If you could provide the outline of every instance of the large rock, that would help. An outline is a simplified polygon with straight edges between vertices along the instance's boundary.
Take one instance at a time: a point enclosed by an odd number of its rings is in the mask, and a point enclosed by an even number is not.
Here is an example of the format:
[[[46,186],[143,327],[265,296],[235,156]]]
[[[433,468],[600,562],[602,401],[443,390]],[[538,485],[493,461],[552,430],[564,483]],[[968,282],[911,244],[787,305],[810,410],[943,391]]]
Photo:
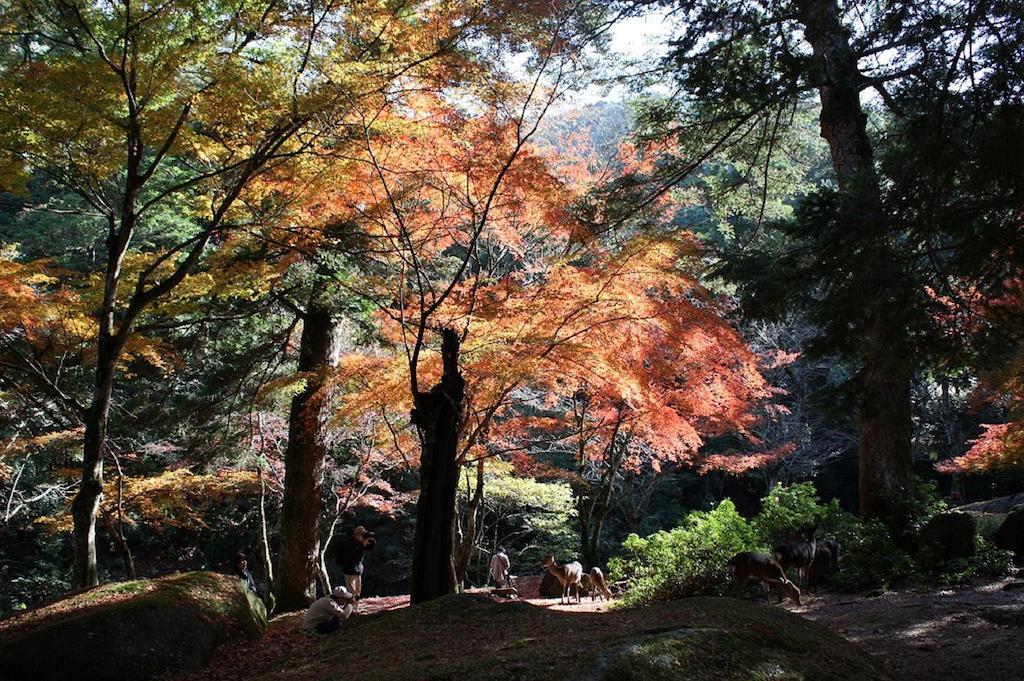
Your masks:
[[[560,598],[563,593],[561,584],[557,578],[549,572],[545,572],[542,578],[539,589],[539,596],[542,598]],[[582,575],[580,590],[580,598],[586,597],[590,593],[591,586],[589,574],[586,573]],[[575,600],[575,592],[570,589],[570,596]]]
[[[236,577],[198,571],[159,579],[110,584],[86,591],[4,622],[0,626],[0,678],[12,681],[57,681],[71,679],[78,681],[143,681],[165,674],[198,670],[207,665],[216,646],[239,637],[260,638],[268,623],[262,603]]]
[[[318,640],[307,654],[293,654],[253,676],[251,681],[324,681],[350,677],[378,681],[421,679],[479,681],[554,679],[565,681],[679,679],[729,681],[776,679],[881,681],[888,678],[864,651],[821,626],[779,608],[727,598],[692,598],[645,607],[594,612],[571,606],[565,610],[553,610],[521,601],[497,602],[488,597],[468,594],[443,597],[423,604],[359,617],[339,635]]]
[[[1013,551],[1018,562],[1024,561],[1024,508],[1020,508],[1008,514],[993,536],[994,543],[1000,548]]]
[[[545,572],[542,577],[539,589],[539,596],[542,598],[556,598],[562,596],[562,588],[561,584],[557,578],[549,572]]]
[[[1024,506],[1024,493],[1018,493],[1016,494],[983,501],[975,502],[958,507],[953,510],[972,513],[995,514],[1005,514]]]
[[[974,516],[968,513],[950,512],[937,514],[924,525],[918,537],[918,545],[921,553],[942,560],[948,560],[973,557],[976,552],[976,543],[977,523]]]

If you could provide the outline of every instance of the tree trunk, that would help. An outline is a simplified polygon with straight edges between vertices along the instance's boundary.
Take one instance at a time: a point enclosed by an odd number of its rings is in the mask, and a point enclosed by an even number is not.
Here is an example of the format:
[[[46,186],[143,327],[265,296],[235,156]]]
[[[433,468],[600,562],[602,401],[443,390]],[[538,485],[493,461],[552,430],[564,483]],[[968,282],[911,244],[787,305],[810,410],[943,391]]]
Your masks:
[[[93,399],[86,415],[83,448],[82,476],[79,489],[72,504],[71,511],[73,522],[73,552],[72,587],[78,589],[92,587],[98,584],[95,535],[96,519],[103,491],[103,453],[117,357],[109,342],[101,340],[96,370],[95,388]]]
[[[128,579],[132,580],[136,579],[136,571],[133,554],[124,531],[124,509],[123,500],[124,474],[118,459],[111,451],[117,470],[117,519],[116,526],[109,511],[104,512],[104,521],[108,532],[115,541],[120,549],[126,573]]]
[[[458,477],[457,461],[460,419],[466,384],[458,368],[460,340],[452,329],[442,331],[442,351],[443,372],[440,382],[428,392],[417,392],[414,396],[414,407],[411,418],[419,433],[421,444],[420,471],[420,493],[417,503],[415,536],[413,550],[410,596],[413,603],[424,602],[455,591],[455,576],[452,561],[453,533]]]
[[[840,190],[844,194],[843,219],[848,225],[869,237],[870,247],[866,250],[857,284],[867,302],[862,312],[865,332],[861,356],[859,419],[860,506],[863,518],[883,517],[911,482],[911,376],[907,332],[901,316],[896,279],[899,271],[889,237],[890,228],[882,204],[880,188],[873,160],[873,152],[866,130],[866,118],[859,100],[861,77],[836,0],[796,0],[806,37],[814,52],[821,105],[821,136],[827,141]]]
[[[276,601],[274,594],[274,572],[268,535],[268,528],[266,508],[266,479],[262,461],[258,470],[260,485],[259,511],[261,546],[261,561],[264,567],[266,578],[266,590],[267,596],[266,603],[268,612],[274,612]]]
[[[484,478],[484,459],[477,459],[477,464],[475,489],[472,496],[467,503],[465,513],[465,519],[461,534],[455,544],[452,557],[457,585],[460,589],[464,588],[466,575],[477,541],[479,512],[483,500]]]
[[[338,361],[338,326],[327,310],[311,305],[303,319],[298,370],[308,374],[305,389],[292,399],[289,424],[289,438],[285,456],[285,481],[280,523],[280,541],[276,574],[276,608],[282,612],[306,608],[315,597],[319,550],[319,525],[322,509],[322,489],[325,459],[327,454],[326,429],[330,403],[328,372]]]

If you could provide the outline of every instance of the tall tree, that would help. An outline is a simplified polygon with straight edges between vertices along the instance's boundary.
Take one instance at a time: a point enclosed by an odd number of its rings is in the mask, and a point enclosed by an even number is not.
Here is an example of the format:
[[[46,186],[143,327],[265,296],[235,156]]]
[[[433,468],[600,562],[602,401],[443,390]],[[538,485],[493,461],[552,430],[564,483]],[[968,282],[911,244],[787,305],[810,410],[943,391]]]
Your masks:
[[[376,93],[380,85],[365,64],[390,61],[363,44],[345,43],[340,54],[332,51],[335,22],[324,20],[342,14],[348,21],[359,21],[361,2],[347,12],[333,3],[293,6],[270,0],[263,4],[202,1],[86,3],[43,0],[25,0],[12,9],[15,34],[6,34],[0,136],[7,153],[3,186],[16,189],[27,174],[42,176],[79,196],[87,210],[104,221],[102,264],[103,293],[97,311],[95,379],[84,420],[82,480],[72,508],[74,520],[74,585],[96,585],[95,519],[103,488],[103,465],[113,389],[119,362],[140,318],[159,300],[173,293],[199,264],[209,248],[245,219],[240,198],[255,191],[254,182],[266,169],[308,149],[317,137],[310,123],[323,122],[361,98],[365,90],[354,88],[336,71],[327,78],[318,57],[337,56],[336,67],[349,77],[362,70],[360,82]],[[183,233],[167,229],[152,216],[167,205],[176,205],[192,215],[192,227]],[[141,233],[149,236],[138,257],[145,263],[133,282],[125,282],[125,266]]]
[[[804,225],[816,224],[817,233],[790,251],[786,262],[756,262],[756,252],[778,254],[776,235],[759,220],[735,238],[736,251],[723,273],[739,282],[773,277],[775,293],[788,292],[790,305],[808,307],[824,333],[817,346],[843,352],[859,369],[855,382],[859,429],[861,511],[866,516],[883,516],[911,481],[911,375],[921,356],[914,339],[923,309],[913,304],[919,286],[907,269],[906,226],[886,199],[878,169],[877,142],[869,133],[863,92],[873,89],[875,110],[899,118],[926,98],[934,110],[944,110],[955,91],[980,89],[986,68],[996,67],[1005,76],[1006,57],[993,53],[1013,11],[988,3],[841,3],[836,0],[778,0],[767,3],[663,0],[633,3],[633,7],[655,5],[670,13],[673,37],[654,79],[662,75],[678,85],[677,96],[646,99],[640,106],[641,135],[669,147],[651,196],[678,184],[712,158],[727,155],[770,173],[779,144],[803,101],[813,92],[820,104],[820,133],[828,144],[836,191],[824,203],[813,197],[804,202]],[[985,61],[969,54],[970,45],[984,46]]]

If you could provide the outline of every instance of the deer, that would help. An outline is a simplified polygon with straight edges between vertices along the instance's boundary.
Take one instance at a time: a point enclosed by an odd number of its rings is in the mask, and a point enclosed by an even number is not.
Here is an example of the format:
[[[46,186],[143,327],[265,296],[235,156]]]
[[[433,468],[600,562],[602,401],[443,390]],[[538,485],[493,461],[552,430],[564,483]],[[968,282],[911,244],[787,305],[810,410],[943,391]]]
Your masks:
[[[602,601],[607,600],[613,600],[612,593],[607,585],[604,574],[599,567],[594,566],[589,573],[591,585],[590,595],[593,602],[598,596]]]
[[[819,585],[827,578],[839,572],[840,546],[839,541],[832,539],[816,541],[815,553],[811,566],[809,578],[809,583],[815,586]]]
[[[560,603],[570,603],[568,594],[570,586],[574,587],[577,603],[581,602],[580,597],[581,583],[583,571],[583,567],[580,563],[575,561],[560,565],[557,564],[553,554],[549,554],[540,565],[546,568],[552,575],[556,577],[562,586],[563,591]]]
[[[800,534],[802,541],[795,541],[780,545],[774,548],[772,557],[785,571],[791,568],[797,568],[798,586],[803,588],[803,583],[814,560],[816,545],[815,534],[816,528],[811,527],[803,530]]]
[[[743,584],[752,579],[760,581],[763,586],[768,604],[772,606],[771,591],[771,585],[778,587],[798,605],[802,605],[800,589],[789,580],[781,566],[770,556],[764,553],[752,552],[741,552],[732,557],[727,564],[727,570],[733,580],[733,595],[737,592]]]

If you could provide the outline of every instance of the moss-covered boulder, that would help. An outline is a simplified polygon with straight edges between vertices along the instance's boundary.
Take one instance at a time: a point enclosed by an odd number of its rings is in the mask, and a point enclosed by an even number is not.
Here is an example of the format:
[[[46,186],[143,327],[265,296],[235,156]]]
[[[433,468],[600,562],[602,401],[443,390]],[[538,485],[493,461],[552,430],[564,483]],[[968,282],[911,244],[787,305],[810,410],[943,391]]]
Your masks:
[[[365,681],[417,679],[451,680],[560,679],[564,681],[678,679],[714,679],[718,681],[764,679],[881,681],[888,678],[861,649],[820,626],[780,608],[726,598],[695,598],[634,609],[617,608],[610,611],[552,610],[523,601],[497,602],[485,596],[471,594],[439,598],[427,603],[350,619],[339,634],[317,638],[311,645],[295,651],[254,677],[260,681],[313,681],[353,677]]]
[[[88,590],[0,623],[0,678],[11,681],[39,681],[73,679],[77,681],[140,681],[164,674],[197,670],[207,665],[216,646],[235,638],[260,638],[267,625],[267,615],[261,602],[235,577],[198,571],[159,579],[115,583]]]

